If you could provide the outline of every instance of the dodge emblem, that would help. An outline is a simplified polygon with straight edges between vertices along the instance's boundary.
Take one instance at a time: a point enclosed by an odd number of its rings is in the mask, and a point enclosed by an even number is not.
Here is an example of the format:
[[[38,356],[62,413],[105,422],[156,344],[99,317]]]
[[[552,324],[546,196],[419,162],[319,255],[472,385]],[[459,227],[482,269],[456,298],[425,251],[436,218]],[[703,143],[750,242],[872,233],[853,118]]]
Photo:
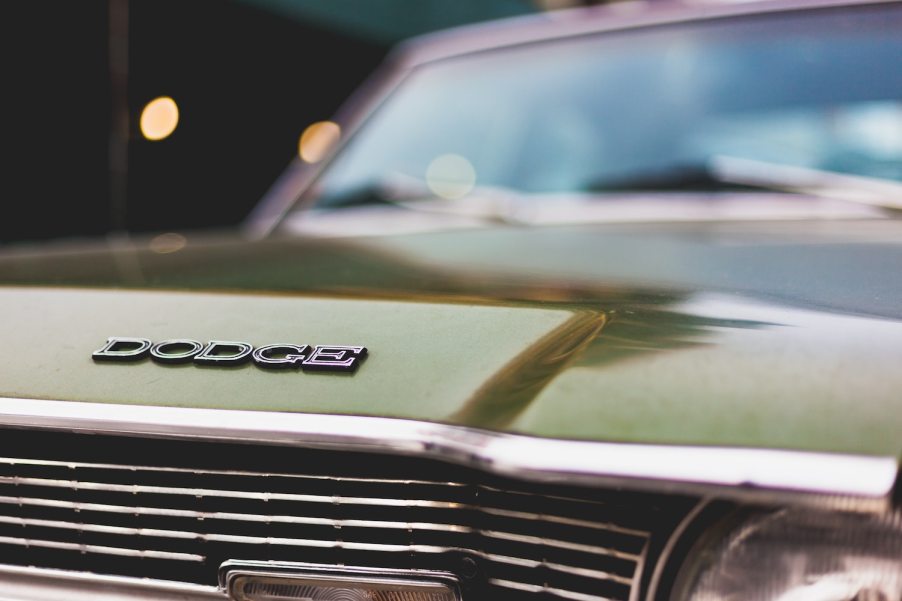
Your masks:
[[[291,344],[285,343],[271,344],[255,348],[250,344],[243,342],[214,340],[204,344],[192,339],[172,339],[154,343],[150,339],[133,337],[110,337],[104,346],[92,354],[93,360],[99,362],[137,362],[149,357],[159,364],[176,364],[193,363],[197,365],[229,367],[238,366],[251,361],[259,367],[266,369],[300,369],[304,371],[341,372],[354,373],[368,353],[364,346]]]

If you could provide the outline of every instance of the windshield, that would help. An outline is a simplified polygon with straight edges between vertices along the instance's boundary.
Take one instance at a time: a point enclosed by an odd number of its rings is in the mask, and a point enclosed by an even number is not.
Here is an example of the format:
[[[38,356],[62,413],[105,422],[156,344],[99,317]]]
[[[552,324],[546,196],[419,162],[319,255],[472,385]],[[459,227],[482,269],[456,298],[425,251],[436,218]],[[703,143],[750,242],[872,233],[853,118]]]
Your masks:
[[[440,60],[415,68],[349,141],[313,188],[320,208],[377,201],[374,191],[392,189],[404,196],[459,198],[476,189],[502,188],[520,193],[577,193],[631,190],[721,189],[729,186],[708,177],[711,162],[726,157],[890,180],[902,180],[902,5],[830,9],[653,27],[543,42]]]

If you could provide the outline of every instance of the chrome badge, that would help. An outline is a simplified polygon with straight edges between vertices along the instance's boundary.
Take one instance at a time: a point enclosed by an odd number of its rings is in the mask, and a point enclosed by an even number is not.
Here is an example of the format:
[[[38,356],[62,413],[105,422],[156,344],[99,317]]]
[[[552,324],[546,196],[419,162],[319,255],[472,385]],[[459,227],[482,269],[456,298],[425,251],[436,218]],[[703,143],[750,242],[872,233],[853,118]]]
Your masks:
[[[342,345],[303,345],[280,343],[256,347],[244,342],[213,340],[205,344],[192,339],[172,339],[154,343],[150,339],[134,337],[110,337],[104,346],[93,353],[92,357],[95,362],[135,362],[149,358],[160,364],[180,364],[191,363],[204,366],[232,367],[251,362],[264,369],[298,369],[311,372],[335,372],[354,373],[367,355],[367,347]]]

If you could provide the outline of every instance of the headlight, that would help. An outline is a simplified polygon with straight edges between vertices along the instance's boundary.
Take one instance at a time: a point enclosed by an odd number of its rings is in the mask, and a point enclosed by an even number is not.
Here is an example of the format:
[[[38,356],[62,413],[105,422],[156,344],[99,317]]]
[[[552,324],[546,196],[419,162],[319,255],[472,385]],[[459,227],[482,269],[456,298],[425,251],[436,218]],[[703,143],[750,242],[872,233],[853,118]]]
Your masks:
[[[749,518],[714,544],[699,545],[679,574],[670,601],[899,601],[902,597],[902,522],[898,515],[889,517],[800,510],[785,510]]]

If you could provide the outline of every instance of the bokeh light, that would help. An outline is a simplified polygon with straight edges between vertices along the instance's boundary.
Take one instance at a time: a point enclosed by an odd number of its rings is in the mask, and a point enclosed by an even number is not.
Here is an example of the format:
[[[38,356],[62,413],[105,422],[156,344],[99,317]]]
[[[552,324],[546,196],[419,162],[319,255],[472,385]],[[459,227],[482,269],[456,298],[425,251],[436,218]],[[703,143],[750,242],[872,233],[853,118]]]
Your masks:
[[[149,243],[149,247],[151,251],[160,254],[168,254],[176,252],[185,247],[187,243],[187,239],[183,235],[176,233],[163,233],[153,238]]]
[[[426,171],[426,183],[430,190],[439,197],[447,199],[457,199],[467,195],[474,188],[476,181],[476,171],[472,164],[465,157],[455,154],[442,154],[431,161]]]
[[[300,158],[308,163],[316,163],[322,160],[334,147],[340,139],[341,131],[339,124],[329,121],[321,121],[312,124],[305,129],[300,138],[299,143],[298,150]]]
[[[179,123],[179,108],[172,98],[164,96],[150,101],[143,109],[140,120],[140,127],[142,134],[146,139],[154,141],[163,140],[173,133]]]

